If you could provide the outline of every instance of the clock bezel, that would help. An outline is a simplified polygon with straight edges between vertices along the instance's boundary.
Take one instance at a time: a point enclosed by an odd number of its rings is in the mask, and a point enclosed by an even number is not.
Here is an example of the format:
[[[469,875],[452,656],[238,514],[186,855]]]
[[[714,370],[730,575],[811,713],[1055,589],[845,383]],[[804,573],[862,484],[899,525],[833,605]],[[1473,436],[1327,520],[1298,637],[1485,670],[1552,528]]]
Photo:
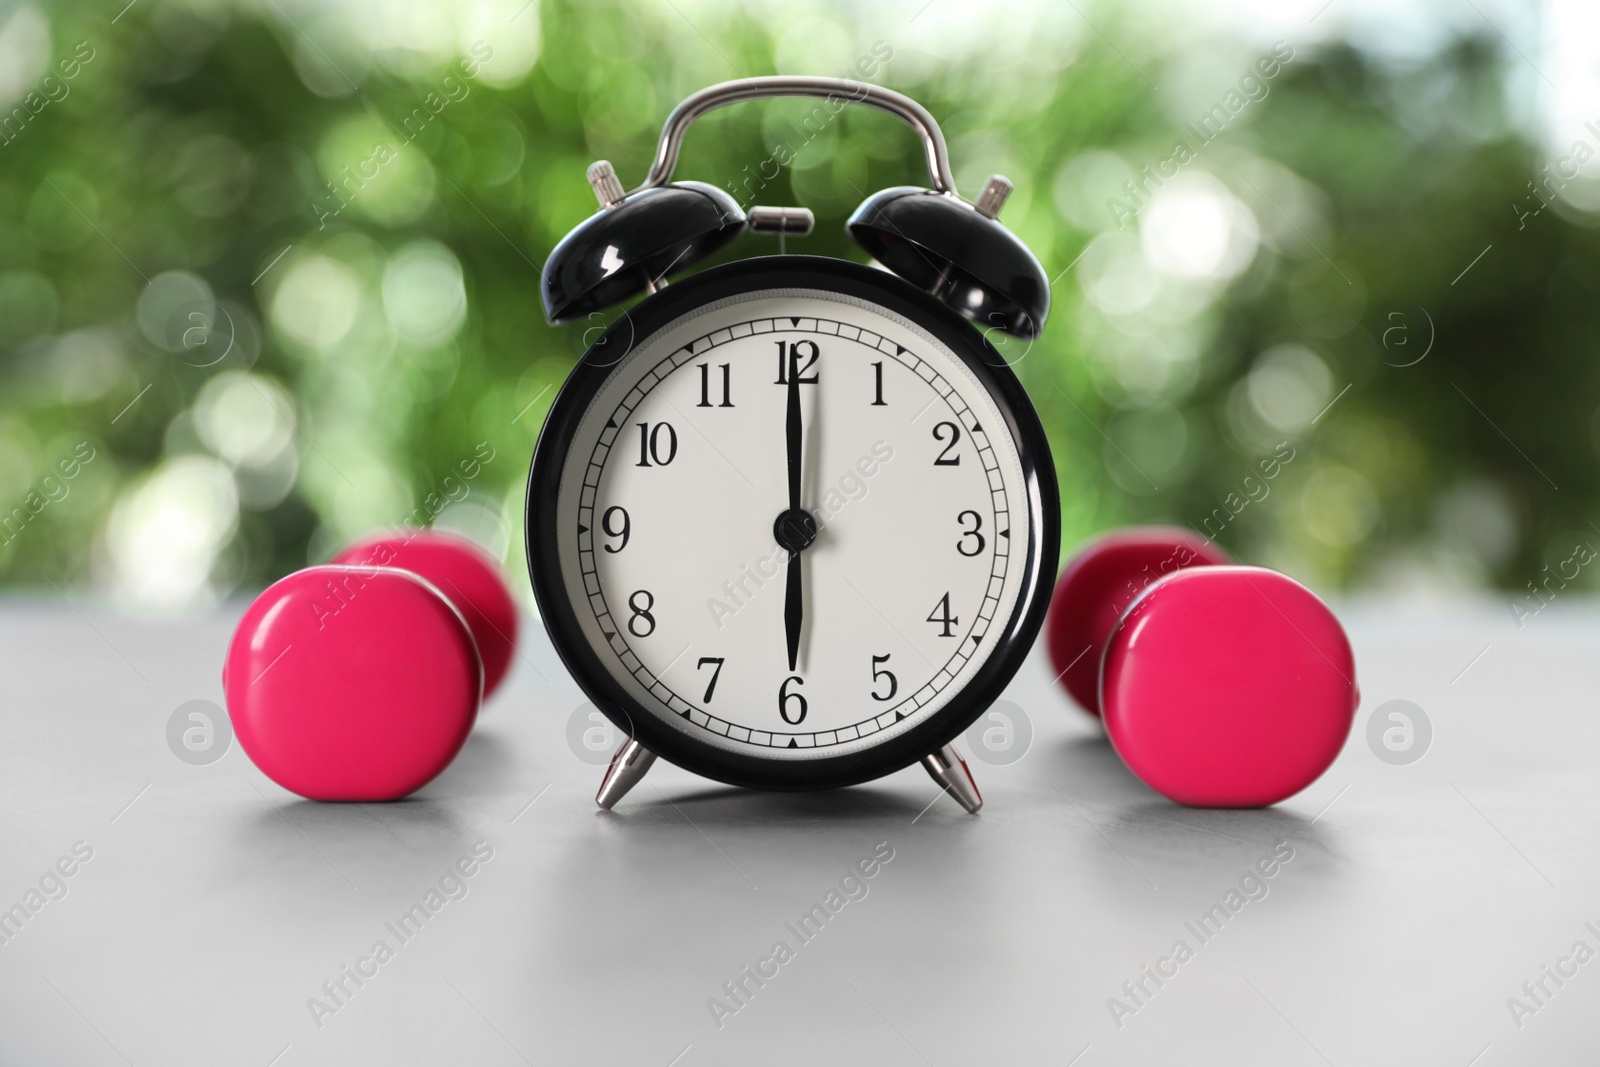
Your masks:
[[[748,788],[786,790],[833,788],[869,781],[909,766],[954,740],[999,697],[1025,659],[1043,622],[1055,576],[1060,540],[1059,494],[1049,444],[1030,399],[1010,366],[977,328],[929,295],[894,275],[843,260],[810,256],[768,256],[728,263],[675,283],[623,313],[581,357],[553,401],[534,451],[526,498],[525,541],[530,578],[545,628],[561,659],[588,698],[624,734],[671,763],[717,781]],[[1019,558],[1026,568],[1010,618],[988,630],[996,646],[971,680],[925,721],[888,740],[853,753],[808,760],[779,760],[720,748],[673,729],[639,706],[586,640],[561,570],[557,508],[561,476],[581,420],[613,371],[635,345],[698,308],[729,297],[777,289],[816,289],[864,300],[911,320],[955,353],[993,399],[1014,441],[1027,500],[1029,539]]]

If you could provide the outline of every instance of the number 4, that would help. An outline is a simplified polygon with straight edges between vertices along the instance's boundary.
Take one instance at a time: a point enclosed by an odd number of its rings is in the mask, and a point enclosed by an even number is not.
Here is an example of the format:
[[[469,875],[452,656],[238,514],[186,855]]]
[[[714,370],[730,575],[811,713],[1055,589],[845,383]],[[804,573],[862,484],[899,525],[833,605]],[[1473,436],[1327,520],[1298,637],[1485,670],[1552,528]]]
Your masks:
[[[925,620],[939,624],[942,628],[941,637],[954,637],[953,627],[959,625],[960,619],[951,615],[950,600],[950,593],[946,592],[930,614]]]

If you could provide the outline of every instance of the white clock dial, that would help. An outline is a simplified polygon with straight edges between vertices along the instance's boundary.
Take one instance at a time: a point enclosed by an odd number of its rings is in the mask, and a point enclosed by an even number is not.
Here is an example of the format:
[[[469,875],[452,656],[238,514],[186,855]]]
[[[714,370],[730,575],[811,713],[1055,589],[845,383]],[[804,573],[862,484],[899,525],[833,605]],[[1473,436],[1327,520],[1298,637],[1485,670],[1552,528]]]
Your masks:
[[[1030,500],[1016,444],[993,398],[952,351],[906,318],[860,298],[808,289],[760,291],[707,304],[632,345],[580,419],[561,469],[557,521],[560,571],[586,642],[638,706],[705,744],[771,760],[808,760],[856,752],[904,733],[951,701],[992,653],[1025,579]],[[799,552],[801,622],[796,662],[790,667],[785,619],[790,552],[779,545],[774,524],[788,506],[788,360],[798,364],[802,433],[800,501],[816,522],[815,540]]]

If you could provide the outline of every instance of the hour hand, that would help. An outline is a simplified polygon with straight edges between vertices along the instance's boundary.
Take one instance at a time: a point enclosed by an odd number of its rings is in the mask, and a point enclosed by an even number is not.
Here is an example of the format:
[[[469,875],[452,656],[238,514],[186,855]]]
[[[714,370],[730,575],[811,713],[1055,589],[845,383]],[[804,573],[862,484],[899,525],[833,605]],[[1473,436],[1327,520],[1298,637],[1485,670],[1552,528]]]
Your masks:
[[[789,669],[791,673],[796,670],[799,642],[803,619],[801,555],[799,551],[791,551],[788,559],[784,618]]]
[[[797,669],[798,651],[803,624],[802,553],[815,539],[818,527],[813,516],[803,509],[787,509],[778,515],[773,528],[775,540],[788,554],[784,619],[789,668],[792,673]]]

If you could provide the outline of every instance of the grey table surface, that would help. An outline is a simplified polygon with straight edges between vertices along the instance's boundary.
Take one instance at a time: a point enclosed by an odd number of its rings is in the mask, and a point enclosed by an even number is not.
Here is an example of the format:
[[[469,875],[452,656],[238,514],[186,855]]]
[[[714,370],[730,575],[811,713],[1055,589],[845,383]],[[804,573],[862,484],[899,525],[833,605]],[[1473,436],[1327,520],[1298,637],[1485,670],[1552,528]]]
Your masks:
[[[1366,605],[1343,609],[1358,656],[1364,701],[1345,752],[1318,783],[1271,811],[1190,811],[1144,789],[1055,686],[1038,649],[1007,693],[1035,730],[1028,754],[1010,766],[973,765],[988,804],[968,817],[916,767],[869,785],[819,794],[762,794],[723,787],[662,764],[611,814],[592,804],[600,772],[568,749],[567,721],[583,699],[531,619],[516,668],[457,762],[413,800],[385,805],[319,805],[293,798],[259,774],[236,745],[207,767],[184,764],[167,748],[167,718],[184,700],[221,700],[218,668],[240,603],[188,620],[135,619],[60,598],[0,602],[0,908],[41,903],[0,948],[0,1064],[483,1064],[982,1063],[1565,1064],[1600,1058],[1600,863],[1599,606],[1557,605],[1518,630],[1504,606],[1432,612]],[[1395,767],[1374,756],[1364,733],[1372,709],[1394,698],[1415,701],[1432,721],[1432,747],[1418,763]],[[891,855],[808,940],[790,928],[874,850]],[[1276,847],[1285,861],[1204,941],[1194,925]],[[393,924],[416,903],[438,908],[404,941]]]

